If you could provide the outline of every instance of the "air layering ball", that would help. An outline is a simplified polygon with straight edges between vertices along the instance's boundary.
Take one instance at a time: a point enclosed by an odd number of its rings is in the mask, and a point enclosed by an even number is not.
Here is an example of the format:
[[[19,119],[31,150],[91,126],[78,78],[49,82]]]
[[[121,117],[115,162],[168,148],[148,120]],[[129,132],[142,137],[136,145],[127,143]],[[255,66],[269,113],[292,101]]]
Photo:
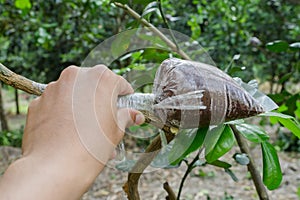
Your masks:
[[[155,100],[154,111],[157,116],[168,125],[186,128],[191,128],[202,127],[210,125],[216,125],[224,122],[253,116],[258,114],[264,112],[262,106],[246,91],[233,79],[221,70],[213,66],[201,63],[173,58],[166,60],[162,63],[157,71],[154,82],[153,91],[155,95]]]

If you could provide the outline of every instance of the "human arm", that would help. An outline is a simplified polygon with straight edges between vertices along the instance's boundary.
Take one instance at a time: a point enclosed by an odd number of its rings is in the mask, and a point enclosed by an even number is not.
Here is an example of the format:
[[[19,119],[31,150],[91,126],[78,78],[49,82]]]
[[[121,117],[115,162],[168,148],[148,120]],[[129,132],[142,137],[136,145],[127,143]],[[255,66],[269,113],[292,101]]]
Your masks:
[[[97,66],[92,68],[84,68],[70,67],[63,71],[58,81],[49,84],[42,96],[34,100],[29,107],[22,145],[23,155],[9,167],[0,181],[0,199],[62,199],[79,199],[92,183],[103,168],[119,142],[123,136],[124,128],[135,123],[139,124],[143,122],[143,116],[138,111],[130,109],[118,109],[116,106],[117,96],[132,93],[134,89],[121,77],[116,75],[104,66]]]

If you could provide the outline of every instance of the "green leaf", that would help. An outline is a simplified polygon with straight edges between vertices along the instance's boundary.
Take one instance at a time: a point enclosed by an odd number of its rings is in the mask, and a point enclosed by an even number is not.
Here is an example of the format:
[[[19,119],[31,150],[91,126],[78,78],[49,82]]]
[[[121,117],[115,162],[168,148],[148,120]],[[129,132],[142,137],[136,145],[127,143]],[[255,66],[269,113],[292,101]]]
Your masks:
[[[204,141],[204,139],[208,130],[208,126],[204,128],[200,128],[199,127],[197,131],[193,131],[178,133],[178,134],[175,139],[171,150],[169,156],[169,161],[170,161],[172,165],[176,165],[183,159],[191,153],[199,149],[202,145]]]
[[[282,180],[282,174],[281,169],[276,150],[275,149],[271,144],[267,142],[263,142],[261,145],[262,150],[263,162],[263,181],[269,190],[273,190],[279,187],[280,184]]]
[[[298,50],[299,52],[300,48],[300,42],[296,42],[294,43],[293,43],[289,45],[290,49],[294,50]]]
[[[114,57],[117,58],[123,55],[129,50],[131,42],[131,39],[135,33],[134,31],[126,31],[121,33],[118,35],[114,37],[116,38],[112,41],[111,48],[111,52]]]
[[[158,8],[150,8],[146,10],[142,13],[141,17],[144,17],[149,14],[153,12],[157,12],[158,10]]]
[[[116,2],[124,4],[128,4],[129,0],[111,0],[112,3],[115,3]]]
[[[254,125],[246,124],[239,124],[235,126],[238,131],[248,140],[254,143],[260,143],[269,139],[269,137],[266,132],[259,127]]]
[[[225,125],[221,124],[223,125],[220,125],[210,129],[209,132],[205,138],[204,143],[205,150],[207,153],[213,150],[214,147],[218,141],[221,136],[222,133],[225,127]]]
[[[265,112],[267,113],[262,113],[258,115],[261,116],[274,117],[288,119],[293,119],[293,117],[291,116],[276,112]]]
[[[282,84],[293,76],[294,73],[290,72],[291,73],[287,73],[283,76],[282,77],[278,82],[280,84]]]
[[[300,101],[296,102],[296,106],[297,108],[294,112],[296,117],[297,116],[299,119],[300,117]]]
[[[111,0],[112,3],[116,2],[124,4],[135,5],[140,5],[144,7],[148,4],[154,0],[129,0],[131,1],[127,0]]]
[[[215,130],[213,130],[209,131],[206,138],[205,139],[204,143],[205,147],[205,155],[206,161],[210,163],[216,160],[222,156],[230,150],[234,144],[235,140],[234,134],[229,126],[230,125],[224,125],[220,127],[216,127]]]
[[[214,161],[210,163],[207,163],[207,164],[215,166],[222,168],[227,169],[231,167],[231,164],[228,163],[223,161],[217,160]]]
[[[289,47],[289,44],[285,41],[278,40],[276,41],[270,42],[266,44],[267,49],[268,49],[273,52],[277,53],[286,51]]]
[[[30,0],[15,0],[15,7],[22,10],[30,9],[32,5],[31,4]]]
[[[236,119],[238,120],[229,121],[224,123],[224,124],[228,124],[233,125],[241,124],[245,123],[245,120],[243,119]]]
[[[298,121],[297,122],[295,118],[292,119],[278,118],[278,120],[284,127],[288,129],[295,135],[300,139],[300,125]]]
[[[260,114],[260,116],[269,116],[271,121],[279,121],[282,125],[288,129],[296,136],[300,139],[300,125],[299,123],[294,117],[280,113],[272,112],[268,112]]]
[[[141,16],[142,17],[146,16],[147,15],[152,12],[156,12],[159,11],[157,6],[157,2],[155,1],[150,3],[145,7],[145,8]]]

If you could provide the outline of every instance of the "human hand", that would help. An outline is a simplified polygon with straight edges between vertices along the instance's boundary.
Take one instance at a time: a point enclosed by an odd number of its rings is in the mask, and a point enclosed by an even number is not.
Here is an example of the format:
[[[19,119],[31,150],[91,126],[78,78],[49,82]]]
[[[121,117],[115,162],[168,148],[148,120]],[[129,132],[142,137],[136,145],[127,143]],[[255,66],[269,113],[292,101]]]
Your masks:
[[[20,180],[24,175],[28,180],[18,188],[23,189],[25,194],[27,185],[34,185],[34,187],[45,186],[42,190],[37,190],[36,199],[42,199],[50,198],[53,199],[71,199],[80,197],[86,190],[103,168],[106,163],[113,152],[115,147],[123,137],[125,127],[130,125],[143,123],[144,119],[143,115],[138,111],[131,109],[118,109],[116,106],[118,96],[133,93],[133,90],[128,82],[102,65],[91,68],[85,68],[69,67],[63,71],[58,81],[50,83],[47,87],[42,96],[37,98],[30,104],[24,134],[22,147],[23,155],[21,159],[14,164],[11,170],[9,169],[5,176],[9,178],[9,171],[14,171]],[[33,167],[35,176],[29,178],[27,174],[31,174]],[[14,170],[21,167],[21,173]],[[54,192],[59,196],[53,197]],[[77,186],[77,190],[73,189]],[[8,187],[6,191],[10,191]],[[19,184],[23,183],[18,181]]]

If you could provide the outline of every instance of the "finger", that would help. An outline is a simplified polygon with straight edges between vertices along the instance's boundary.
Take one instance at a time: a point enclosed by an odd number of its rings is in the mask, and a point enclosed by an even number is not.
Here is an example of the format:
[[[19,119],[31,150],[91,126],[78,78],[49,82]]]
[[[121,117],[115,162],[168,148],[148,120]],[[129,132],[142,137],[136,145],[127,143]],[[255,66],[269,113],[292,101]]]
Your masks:
[[[132,87],[128,81],[122,77],[120,76],[118,76],[117,89],[118,96],[119,95],[123,95],[132,94],[134,91]]]
[[[123,109],[119,109],[117,114],[118,122],[119,129],[124,132],[125,128],[137,124],[135,125],[139,125],[143,123],[144,123],[145,119],[144,115],[140,112],[136,110],[132,109],[124,108]]]

